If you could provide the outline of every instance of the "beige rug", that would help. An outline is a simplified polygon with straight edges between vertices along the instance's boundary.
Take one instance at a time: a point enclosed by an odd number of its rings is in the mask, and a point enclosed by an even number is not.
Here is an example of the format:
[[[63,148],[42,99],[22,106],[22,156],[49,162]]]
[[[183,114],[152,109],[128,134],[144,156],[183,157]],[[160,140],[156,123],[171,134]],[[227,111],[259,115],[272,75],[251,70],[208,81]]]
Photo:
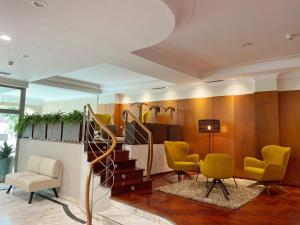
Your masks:
[[[220,187],[216,185],[211,192],[208,198],[204,196],[206,192],[206,178],[200,175],[197,182],[195,181],[195,177],[172,184],[156,188],[156,190],[171,194],[198,201],[219,206],[228,208],[233,209],[237,209],[239,208],[256,197],[265,189],[261,186],[253,187],[248,186],[255,182],[251,181],[242,179],[236,179],[238,186],[236,189],[233,179],[229,179],[224,181],[224,185],[225,184],[230,194],[230,201],[226,200]]]

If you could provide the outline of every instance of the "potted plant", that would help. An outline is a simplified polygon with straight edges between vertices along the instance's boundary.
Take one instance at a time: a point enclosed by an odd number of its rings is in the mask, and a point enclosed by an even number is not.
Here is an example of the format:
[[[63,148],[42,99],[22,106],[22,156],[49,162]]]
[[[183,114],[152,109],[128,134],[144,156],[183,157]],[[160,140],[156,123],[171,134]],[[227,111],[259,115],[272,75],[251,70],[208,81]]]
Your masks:
[[[32,117],[31,121],[33,125],[33,138],[36,139],[40,139],[44,140],[46,135],[46,123],[44,121],[42,116],[38,114],[33,114]]]
[[[63,113],[59,111],[57,113],[53,113],[47,114],[43,116],[43,122],[47,124],[47,140],[56,141],[60,141],[62,136],[62,127]]]
[[[75,110],[63,116],[63,128],[62,141],[67,141],[78,142],[80,141],[81,133],[81,129],[83,118],[83,113],[77,110]]]
[[[6,141],[5,141],[3,145],[4,146],[0,146],[0,182],[2,182],[5,180],[5,176],[10,173],[12,172],[14,161],[14,157],[10,155],[14,152],[14,150],[13,145],[8,145]]]
[[[25,115],[24,117],[20,119],[18,123],[16,124],[15,129],[15,130],[18,134],[20,136],[24,138],[32,138],[32,134],[33,128],[32,120],[33,116],[31,115]]]

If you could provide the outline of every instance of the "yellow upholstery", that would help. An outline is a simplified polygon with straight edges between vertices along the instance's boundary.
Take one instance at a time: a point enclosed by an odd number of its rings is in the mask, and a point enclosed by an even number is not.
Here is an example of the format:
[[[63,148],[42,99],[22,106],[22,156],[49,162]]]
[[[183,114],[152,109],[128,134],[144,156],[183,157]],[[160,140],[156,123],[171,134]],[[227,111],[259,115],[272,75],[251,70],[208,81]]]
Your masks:
[[[284,178],[285,172],[287,167],[291,149],[288,147],[283,147],[275,145],[266,146],[262,149],[263,161],[250,157],[246,157],[244,160],[244,169],[245,173],[248,177],[258,181],[279,181]]]
[[[149,121],[150,114],[148,110],[147,112],[142,113],[142,123],[148,123]]]
[[[197,154],[190,154],[190,147],[188,143],[181,141],[165,141],[164,143],[166,156],[168,165],[171,169],[173,169],[177,171],[186,171],[184,172],[193,171],[199,171],[199,155]]]
[[[109,114],[95,114],[95,117],[101,121],[99,122],[102,122],[104,124],[110,124],[112,116]],[[95,129],[96,131],[100,131],[101,130],[99,125],[95,124]]]
[[[96,118],[100,120],[100,122],[102,122],[104,124],[110,124],[112,116],[109,114],[95,114]]]
[[[200,160],[200,170],[202,174],[208,178],[221,179],[225,179],[232,178],[234,174],[234,163],[232,158],[228,155],[227,154],[211,153],[212,154],[207,154],[204,160],[205,161]]]

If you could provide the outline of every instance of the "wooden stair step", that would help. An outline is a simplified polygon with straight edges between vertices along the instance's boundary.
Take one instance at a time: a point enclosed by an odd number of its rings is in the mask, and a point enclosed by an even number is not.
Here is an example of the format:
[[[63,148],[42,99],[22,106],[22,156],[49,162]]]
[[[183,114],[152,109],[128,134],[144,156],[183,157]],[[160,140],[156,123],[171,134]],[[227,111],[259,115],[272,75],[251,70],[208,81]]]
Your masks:
[[[144,169],[138,168],[131,168],[129,169],[119,169],[114,171],[114,183],[116,184],[120,182],[128,181],[133,180],[142,180],[143,178],[143,173]],[[101,181],[105,179],[106,175],[107,174],[101,174],[100,177],[101,177]],[[110,179],[108,182],[109,186],[110,184],[111,186],[113,179]]]
[[[129,151],[125,150],[118,150],[116,151],[115,152],[115,160],[119,161],[121,160],[125,160],[129,159]],[[89,162],[90,162],[94,160],[94,158],[95,160],[97,155],[97,157],[101,156],[103,153],[100,151],[93,151],[95,152],[89,151],[91,152],[87,152],[88,163]],[[96,156],[95,155],[96,153]]]
[[[101,150],[105,151],[103,150],[107,150],[107,144],[103,142],[98,142],[94,143],[90,143],[87,148],[88,153],[90,150],[91,152],[91,147],[94,151],[98,149],[97,148],[98,146]],[[115,149],[122,150],[123,146],[123,143],[117,143]]]
[[[115,160],[114,165],[116,170],[117,169],[121,169],[125,168],[123,169],[135,168],[136,163],[136,159],[127,159],[125,160]],[[96,173],[102,171],[104,167],[100,164],[96,164],[94,167],[94,172]]]
[[[135,191],[142,190],[147,190],[151,191],[152,187],[152,180],[150,179],[144,178],[141,180],[132,180],[125,182],[123,182],[115,183],[111,191],[112,196],[119,195]]]

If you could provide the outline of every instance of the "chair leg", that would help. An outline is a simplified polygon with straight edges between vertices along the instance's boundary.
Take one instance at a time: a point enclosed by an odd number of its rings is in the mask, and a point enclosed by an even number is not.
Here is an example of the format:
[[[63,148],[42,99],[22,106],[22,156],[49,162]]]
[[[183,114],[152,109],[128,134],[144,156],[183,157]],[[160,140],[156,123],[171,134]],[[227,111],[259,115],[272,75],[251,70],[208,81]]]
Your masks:
[[[209,186],[206,192],[205,197],[209,197],[209,195],[216,183],[216,180],[214,179]]]
[[[30,195],[29,199],[28,204],[31,204],[32,203],[32,199],[33,199],[34,192],[31,192]]]
[[[237,187],[237,183],[235,178],[233,177],[234,182],[235,184],[236,189]]]
[[[178,178],[178,182],[180,182],[182,178],[181,173],[179,170],[177,173]]]
[[[225,190],[227,195],[231,195],[230,194],[225,184],[221,181],[219,184],[223,186],[224,190]]]
[[[224,185],[221,180],[218,180],[218,183],[221,188],[225,198],[226,198],[227,202],[228,201],[230,200],[228,196],[229,192],[228,191]]]
[[[59,197],[57,192],[55,188],[53,188],[53,191],[56,198],[58,198]]]
[[[196,182],[198,179],[198,177],[200,173],[200,171],[197,172]]]
[[[14,185],[10,185],[6,192],[8,194],[9,194],[13,186]]]

